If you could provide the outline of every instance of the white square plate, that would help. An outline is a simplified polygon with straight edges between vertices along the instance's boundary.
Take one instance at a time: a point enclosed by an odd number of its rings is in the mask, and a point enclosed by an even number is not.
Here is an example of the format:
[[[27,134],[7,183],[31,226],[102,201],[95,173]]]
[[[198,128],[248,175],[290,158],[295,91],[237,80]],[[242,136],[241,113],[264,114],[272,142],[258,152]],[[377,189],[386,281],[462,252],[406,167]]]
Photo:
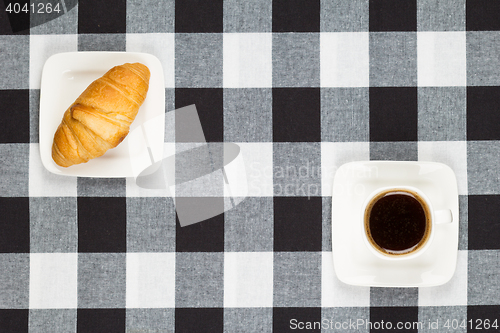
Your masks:
[[[413,287],[436,286],[448,282],[455,272],[458,250],[459,217],[457,184],[454,172],[445,164],[429,162],[367,161],[347,163],[339,168],[334,179],[332,201],[332,236],[334,267],[339,280],[350,285],[385,287]],[[402,261],[388,261],[377,257],[369,250],[363,240],[362,213],[362,206],[368,195],[378,188],[388,186],[412,186],[421,190],[429,199],[436,210],[448,208],[452,211],[453,223],[436,225],[434,240],[425,253],[417,257]]]
[[[165,89],[162,65],[155,56],[143,53],[115,52],[72,52],[53,55],[46,62],[43,69],[41,82],[39,138],[40,150],[42,163],[47,170],[55,174],[62,175],[84,177],[131,177],[135,175],[131,163],[148,165],[151,161],[147,152],[146,139],[141,135],[129,135],[115,148],[108,151],[102,156],[84,163],[65,168],[58,166],[52,159],[51,152],[54,134],[66,110],[86,88],[91,82],[105,74],[112,67],[126,63],[139,62],[147,66],[151,73],[148,94],[136,118],[130,127],[130,133],[148,122],[147,135],[147,141],[150,146],[162,146],[164,141]]]

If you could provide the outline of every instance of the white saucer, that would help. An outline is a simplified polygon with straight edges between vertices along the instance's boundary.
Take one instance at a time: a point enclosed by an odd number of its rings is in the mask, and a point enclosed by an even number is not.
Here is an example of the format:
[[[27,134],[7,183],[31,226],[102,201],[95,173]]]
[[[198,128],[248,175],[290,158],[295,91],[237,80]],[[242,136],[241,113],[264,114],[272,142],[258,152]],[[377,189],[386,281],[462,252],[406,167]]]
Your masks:
[[[41,82],[39,140],[42,163],[47,170],[58,175],[85,177],[133,177],[134,173],[131,164],[131,160],[147,165],[151,163],[143,135],[127,136],[123,142],[115,148],[108,151],[102,156],[85,163],[63,168],[57,165],[52,159],[51,152],[54,134],[66,110],[86,88],[91,82],[105,74],[112,67],[129,62],[140,62],[147,66],[151,73],[148,94],[139,112],[130,129],[131,134],[135,129],[139,129],[148,122],[147,135],[147,141],[150,149],[162,149],[164,140],[165,94],[163,71],[160,61],[153,55],[142,53],[118,52],[72,52],[52,55],[46,62],[43,69]]]
[[[457,184],[455,175],[451,168],[441,163],[427,162],[371,161],[353,162],[342,165],[338,170],[334,179],[332,201],[332,236],[334,267],[339,280],[349,285],[384,287],[413,287],[436,286],[449,282],[455,271],[457,258],[459,221]],[[426,194],[436,210],[448,208],[452,211],[454,222],[435,226],[435,238],[426,252],[415,258],[402,261],[390,261],[381,259],[370,252],[363,240],[362,224],[360,211],[367,196],[379,187],[404,185],[416,187]]]

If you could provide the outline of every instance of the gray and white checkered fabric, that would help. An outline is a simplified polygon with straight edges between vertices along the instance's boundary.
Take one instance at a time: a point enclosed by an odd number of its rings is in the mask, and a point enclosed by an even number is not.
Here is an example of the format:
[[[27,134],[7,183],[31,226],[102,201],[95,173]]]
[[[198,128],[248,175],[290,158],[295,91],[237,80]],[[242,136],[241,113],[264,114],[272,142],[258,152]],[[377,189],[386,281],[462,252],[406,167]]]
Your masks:
[[[62,1],[64,13],[43,23],[34,24],[41,14],[31,14],[31,28],[20,18],[23,14],[7,13],[6,8],[15,1],[4,0],[0,9],[0,332],[283,332],[300,330],[291,323],[408,322],[422,322],[423,326],[404,330],[414,332],[475,331],[478,320],[500,321],[500,111],[500,5],[494,0],[176,0]],[[165,143],[175,142],[175,117],[168,116],[174,109],[196,104],[207,142],[237,142],[248,166],[248,196],[239,206],[207,221],[180,228],[172,198],[139,188],[131,178],[108,179],[67,177],[50,174],[42,165],[39,147],[39,110],[41,70],[46,60],[53,54],[72,51],[119,51],[151,53],[159,59],[164,69],[166,105]],[[460,208],[460,235],[457,268],[453,279],[443,286],[428,288],[385,288],[355,287],[341,283],[334,273],[331,234],[331,201],[333,176],[340,164],[362,160],[440,161],[453,169],[457,177]],[[369,332],[371,327],[333,327],[328,324],[308,331]],[[59,0],[32,1],[34,7]],[[439,320],[439,331],[430,327]]]

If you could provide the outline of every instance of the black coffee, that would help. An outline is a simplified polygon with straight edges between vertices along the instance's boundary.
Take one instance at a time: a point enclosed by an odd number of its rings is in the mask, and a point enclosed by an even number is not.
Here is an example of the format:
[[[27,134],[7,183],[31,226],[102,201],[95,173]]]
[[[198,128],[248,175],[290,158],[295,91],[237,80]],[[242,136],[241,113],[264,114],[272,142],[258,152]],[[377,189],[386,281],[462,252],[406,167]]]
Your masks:
[[[390,254],[405,254],[413,251],[419,248],[426,240],[430,231],[429,214],[424,203],[416,194],[402,190],[387,192],[374,199],[367,209],[365,217],[365,226],[368,236],[372,243],[383,252]]]

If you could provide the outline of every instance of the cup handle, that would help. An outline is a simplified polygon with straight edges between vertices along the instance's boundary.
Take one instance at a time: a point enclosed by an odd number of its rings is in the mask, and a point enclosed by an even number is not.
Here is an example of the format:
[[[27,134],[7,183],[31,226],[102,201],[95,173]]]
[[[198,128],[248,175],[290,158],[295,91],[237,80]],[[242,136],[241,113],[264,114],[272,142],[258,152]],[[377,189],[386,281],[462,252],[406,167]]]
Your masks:
[[[450,209],[443,209],[441,210],[435,211],[434,216],[435,214],[435,223],[438,224],[445,224],[453,222],[453,217],[452,213]]]

